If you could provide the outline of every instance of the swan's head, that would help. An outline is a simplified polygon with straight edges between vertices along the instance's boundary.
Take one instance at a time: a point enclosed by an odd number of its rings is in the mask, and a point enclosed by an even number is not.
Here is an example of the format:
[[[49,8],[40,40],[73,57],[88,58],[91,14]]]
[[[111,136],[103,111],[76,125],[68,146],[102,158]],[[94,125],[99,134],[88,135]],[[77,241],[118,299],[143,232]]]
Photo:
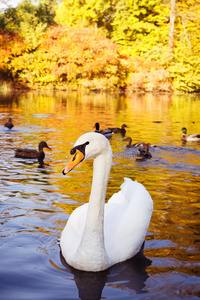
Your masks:
[[[95,158],[100,155],[105,153],[110,152],[110,155],[112,155],[112,152],[110,144],[107,138],[102,135],[103,134],[92,132],[88,133],[86,133],[79,137],[74,146],[70,151],[70,153],[72,157],[68,164],[63,170],[63,175],[65,175],[69,172],[77,165],[84,160]]]

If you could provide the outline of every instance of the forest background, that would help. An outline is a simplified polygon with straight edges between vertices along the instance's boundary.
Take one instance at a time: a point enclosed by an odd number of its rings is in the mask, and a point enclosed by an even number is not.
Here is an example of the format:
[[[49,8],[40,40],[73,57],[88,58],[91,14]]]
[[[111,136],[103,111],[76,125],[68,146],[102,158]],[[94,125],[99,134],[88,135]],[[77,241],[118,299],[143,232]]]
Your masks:
[[[16,7],[8,7],[0,12],[0,91],[10,88],[25,89],[45,89],[109,91],[119,91],[132,92],[136,91],[165,92],[200,92],[200,0],[195,0],[133,0],[24,0]]]

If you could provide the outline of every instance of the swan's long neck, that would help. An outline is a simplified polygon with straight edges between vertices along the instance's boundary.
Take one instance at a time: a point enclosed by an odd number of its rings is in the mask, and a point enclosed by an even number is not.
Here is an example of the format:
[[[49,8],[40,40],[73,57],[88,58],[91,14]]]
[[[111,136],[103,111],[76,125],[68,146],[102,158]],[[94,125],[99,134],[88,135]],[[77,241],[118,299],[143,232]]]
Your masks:
[[[109,177],[111,165],[111,158],[108,152],[107,155],[103,154],[99,156],[94,159],[93,168],[93,175],[92,186],[89,203],[86,227],[87,232],[93,231],[94,229],[95,228],[101,236],[103,233],[104,209],[105,199],[106,195],[106,191]]]
[[[96,157],[93,164],[93,174],[92,187],[90,196],[87,216],[84,230],[81,241],[79,247],[77,251],[77,255],[85,255],[85,259],[89,258],[89,260],[95,258],[96,262],[96,266],[99,264],[104,264],[107,268],[109,264],[109,260],[106,253],[105,249],[104,240],[104,208],[106,193],[107,185],[109,177],[112,159],[112,152],[109,148],[109,151]],[[87,264],[89,263],[87,260]]]

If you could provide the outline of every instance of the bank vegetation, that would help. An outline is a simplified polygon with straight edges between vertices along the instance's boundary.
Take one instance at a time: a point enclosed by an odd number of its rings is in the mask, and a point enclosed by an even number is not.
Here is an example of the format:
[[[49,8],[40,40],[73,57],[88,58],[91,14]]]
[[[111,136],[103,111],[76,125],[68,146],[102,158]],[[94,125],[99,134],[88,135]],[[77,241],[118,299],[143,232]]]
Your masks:
[[[0,12],[0,90],[11,88],[22,89],[44,89],[108,91],[114,91],[133,92],[138,91],[161,92],[200,92],[200,24],[199,20],[200,2],[191,0],[175,1],[170,2],[162,0],[137,0],[133,1],[127,0],[81,0],[77,1],[65,0],[40,0],[36,2],[29,0],[23,0],[16,8],[10,7]]]

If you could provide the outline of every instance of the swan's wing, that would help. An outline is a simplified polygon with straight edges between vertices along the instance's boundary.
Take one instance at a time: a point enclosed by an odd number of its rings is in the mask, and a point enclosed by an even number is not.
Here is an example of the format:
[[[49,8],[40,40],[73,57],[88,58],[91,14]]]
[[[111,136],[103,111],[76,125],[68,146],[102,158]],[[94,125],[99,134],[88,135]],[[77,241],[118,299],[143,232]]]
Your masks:
[[[121,190],[117,193],[113,194],[111,198],[110,198],[108,202],[109,204],[114,203],[123,204],[127,204],[128,206],[128,203],[132,204],[137,198],[135,197],[139,191],[140,194],[142,191],[147,195],[145,196],[149,195],[144,186],[136,181],[133,182],[130,178],[124,178],[124,183],[120,186]]]
[[[106,205],[105,210],[105,240],[106,250],[110,258],[116,262],[119,262],[128,259],[132,257],[139,251],[142,244],[144,240],[148,228],[152,213],[153,207],[153,203],[151,197],[143,185],[135,181],[134,183],[130,178],[125,178],[124,182],[121,186],[121,191],[113,195]]]

